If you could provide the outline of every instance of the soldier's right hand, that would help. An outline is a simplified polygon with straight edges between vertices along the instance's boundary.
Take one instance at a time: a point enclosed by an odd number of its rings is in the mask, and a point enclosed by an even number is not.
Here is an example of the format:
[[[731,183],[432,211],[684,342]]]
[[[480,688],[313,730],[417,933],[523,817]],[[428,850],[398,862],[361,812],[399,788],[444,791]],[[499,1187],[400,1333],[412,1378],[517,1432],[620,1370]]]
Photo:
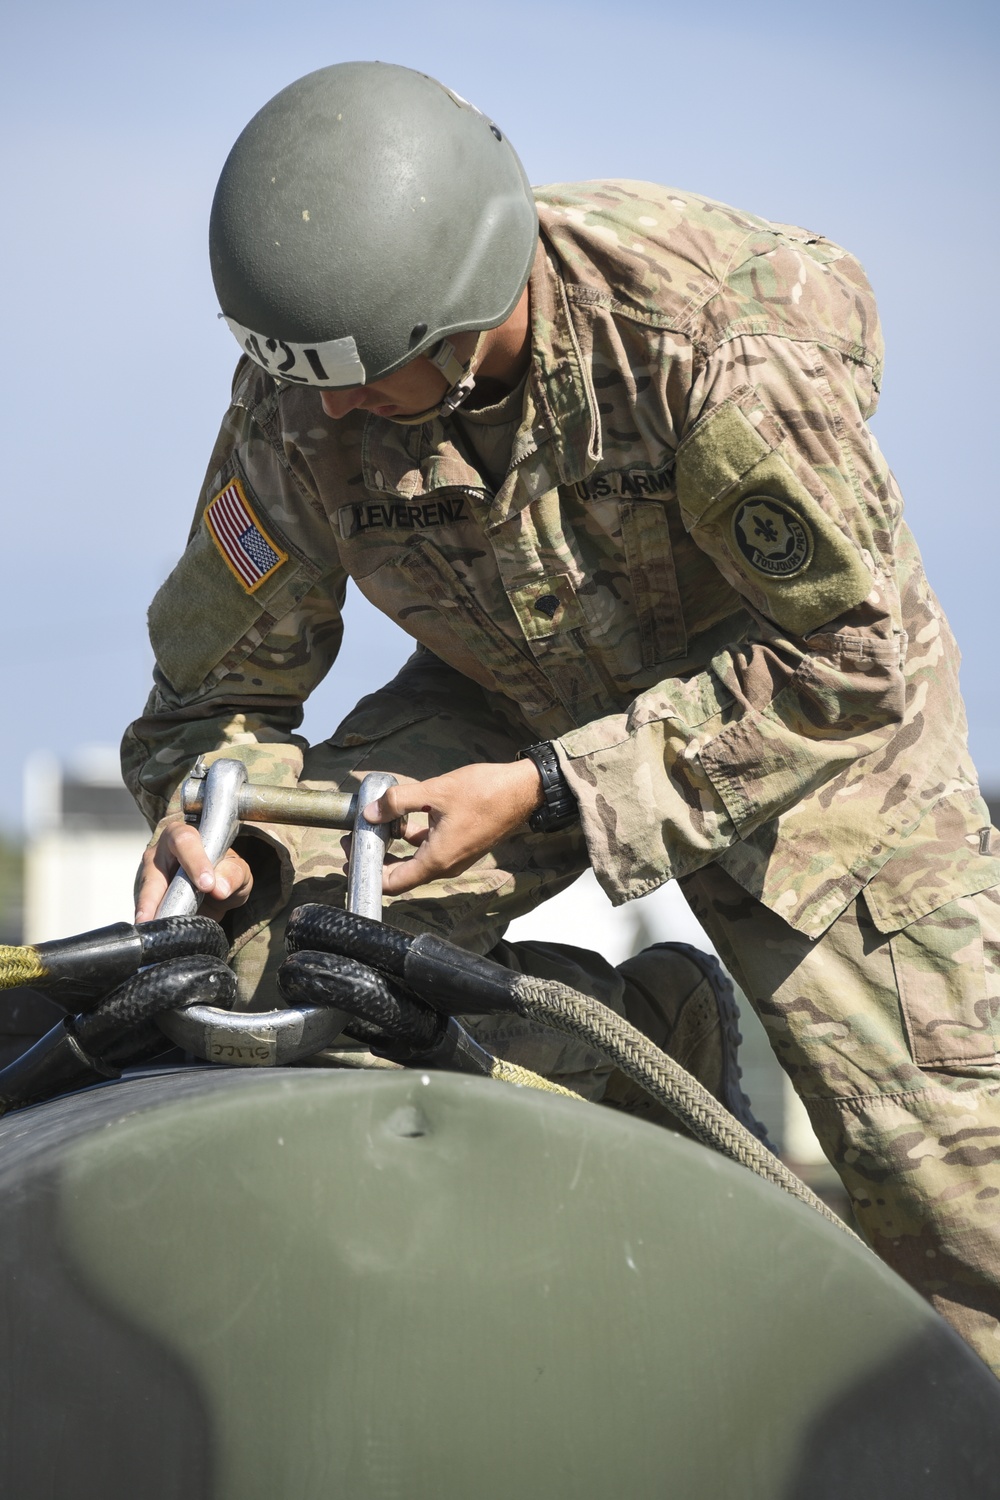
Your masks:
[[[246,903],[251,891],[253,879],[249,864],[231,848],[214,869],[205,852],[198,830],[179,816],[164,827],[156,843],[147,847],[137,876],[135,921],[141,923],[152,919],[179,865],[204,897],[199,909],[201,914],[219,920],[225,911]]]

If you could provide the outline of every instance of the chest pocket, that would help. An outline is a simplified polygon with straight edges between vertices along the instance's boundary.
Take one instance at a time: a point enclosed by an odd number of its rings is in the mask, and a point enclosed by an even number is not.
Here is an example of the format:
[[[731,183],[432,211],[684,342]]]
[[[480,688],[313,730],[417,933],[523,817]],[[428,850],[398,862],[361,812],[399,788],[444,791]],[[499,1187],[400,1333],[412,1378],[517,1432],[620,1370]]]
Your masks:
[[[687,638],[674,562],[669,526],[665,506],[651,501],[623,501],[620,506],[622,538],[635,601],[640,637],[642,667],[652,667],[684,655],[687,649]]]
[[[392,564],[410,595],[424,598],[431,609],[414,602],[395,613],[407,630],[444,660],[489,688],[495,688],[515,701],[525,713],[535,716],[555,708],[558,700],[542,671],[493,621],[452,566],[432,544],[425,542],[411,547]],[[492,680],[486,682],[476,666],[484,667]]]

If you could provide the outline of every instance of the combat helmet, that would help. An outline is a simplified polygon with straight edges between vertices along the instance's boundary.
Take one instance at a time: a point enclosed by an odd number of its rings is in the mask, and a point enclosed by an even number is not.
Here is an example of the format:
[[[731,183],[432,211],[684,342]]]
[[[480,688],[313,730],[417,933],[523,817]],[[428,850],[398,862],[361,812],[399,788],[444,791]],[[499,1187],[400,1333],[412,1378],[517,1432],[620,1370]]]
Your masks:
[[[390,64],[357,62],[317,69],[281,91],[252,118],[229,153],[216,190],[210,221],[210,257],[215,287],[226,321],[251,359],[280,380],[328,388],[371,384],[424,353],[439,367],[450,386],[443,405],[453,409],[471,388],[470,361],[458,361],[449,339],[455,333],[497,327],[513,312],[526,283],[537,245],[538,222],[533,197],[520,160],[500,129],[466,101],[423,73]]]

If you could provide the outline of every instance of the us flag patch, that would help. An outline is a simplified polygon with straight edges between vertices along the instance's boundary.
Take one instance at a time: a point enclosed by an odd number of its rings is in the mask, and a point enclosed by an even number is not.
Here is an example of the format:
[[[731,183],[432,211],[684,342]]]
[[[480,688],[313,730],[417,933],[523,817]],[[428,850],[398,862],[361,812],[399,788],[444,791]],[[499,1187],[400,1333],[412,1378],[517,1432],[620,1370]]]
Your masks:
[[[234,479],[212,499],[206,509],[205,518],[208,528],[226,563],[248,593],[252,593],[289,557],[266,534],[246,499],[240,480]]]

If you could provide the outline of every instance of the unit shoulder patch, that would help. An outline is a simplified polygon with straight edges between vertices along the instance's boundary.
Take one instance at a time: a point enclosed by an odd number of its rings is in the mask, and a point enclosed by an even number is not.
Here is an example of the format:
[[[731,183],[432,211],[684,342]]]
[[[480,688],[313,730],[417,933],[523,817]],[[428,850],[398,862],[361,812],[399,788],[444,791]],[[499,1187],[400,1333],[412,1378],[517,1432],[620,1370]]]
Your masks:
[[[228,567],[248,594],[254,593],[288,558],[288,554],[267,534],[246,498],[241,481],[235,478],[209,502],[205,512],[206,526]]]
[[[772,578],[789,578],[801,571],[809,562],[813,551],[813,540],[809,528],[792,509],[769,496],[753,495],[743,501],[733,512],[732,529],[734,542],[742,555],[757,572]]]

